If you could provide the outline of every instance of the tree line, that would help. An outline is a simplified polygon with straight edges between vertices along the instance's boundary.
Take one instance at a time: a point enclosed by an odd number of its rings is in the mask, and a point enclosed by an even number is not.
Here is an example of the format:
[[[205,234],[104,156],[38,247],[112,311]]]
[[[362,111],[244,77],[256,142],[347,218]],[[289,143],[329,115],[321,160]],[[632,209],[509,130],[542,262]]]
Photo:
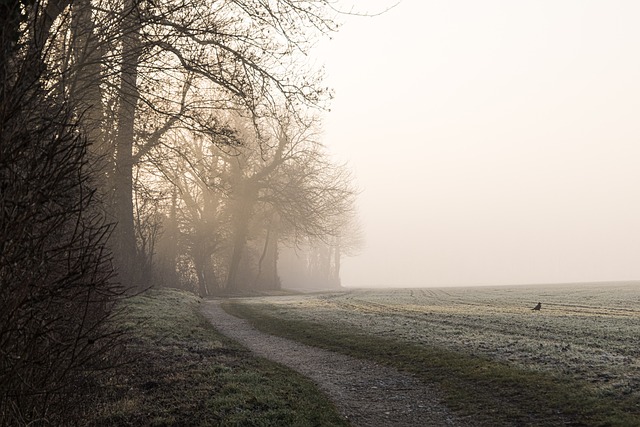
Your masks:
[[[310,67],[306,59],[315,40],[337,30],[334,8],[329,0],[186,0],[161,2],[149,0],[2,0],[0,8],[0,424],[58,423],[71,413],[68,392],[82,390],[84,373],[114,365],[109,355],[120,335],[109,324],[119,298],[154,285],[183,287],[203,295],[252,289],[278,289],[281,285],[278,259],[283,252],[293,253],[299,279],[335,286],[339,285],[340,256],[356,249],[361,241],[354,211],[356,191],[348,169],[332,161],[321,142],[321,124],[315,111],[327,106],[332,94],[322,83],[321,72]]]
[[[177,130],[167,141],[171,149],[166,146],[151,154],[153,159],[162,158],[162,162],[151,161],[137,171],[134,181],[134,208],[139,256],[154,282],[185,285],[197,289],[202,296],[223,292],[234,292],[250,289],[277,289],[281,287],[278,258],[282,248],[294,249],[299,263],[315,278],[325,273],[324,287],[339,286],[339,258],[341,251],[351,250],[358,245],[358,232],[353,209],[355,192],[348,169],[331,162],[319,140],[317,125],[313,120],[303,122],[280,110],[284,114],[251,119],[234,112],[229,113],[224,142],[217,141],[221,135],[198,135],[189,130]],[[314,274],[313,258],[320,250],[328,248],[334,253],[324,269]]]

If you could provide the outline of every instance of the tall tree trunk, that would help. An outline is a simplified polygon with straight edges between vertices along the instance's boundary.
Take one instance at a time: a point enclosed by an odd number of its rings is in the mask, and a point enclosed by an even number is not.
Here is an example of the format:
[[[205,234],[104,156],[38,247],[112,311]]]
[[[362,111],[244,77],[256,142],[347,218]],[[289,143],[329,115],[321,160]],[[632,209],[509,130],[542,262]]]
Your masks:
[[[226,284],[227,290],[234,291],[239,289],[240,285],[237,280],[240,264],[245,247],[248,229],[251,214],[251,210],[248,206],[243,208],[238,209],[235,214],[233,239],[232,242],[232,252]],[[241,204],[246,206],[248,204]]]
[[[281,284],[280,279],[278,273],[277,263],[278,259],[278,243],[279,239],[278,232],[277,228],[273,231],[268,247],[267,258],[267,269],[265,273],[268,289],[273,290],[277,290],[281,288]]]
[[[136,107],[139,100],[139,93],[137,85],[138,64],[141,52],[139,19],[135,0],[125,0],[124,10],[122,44],[122,61],[120,77],[120,97],[115,152],[114,203],[114,209],[117,222],[115,233],[115,255],[120,281],[130,285],[138,285],[139,279],[136,275],[136,247],[134,227],[132,192],[133,186],[133,154],[134,130]]]
[[[198,293],[201,297],[205,297],[210,293],[207,286],[206,267],[206,258],[204,254],[200,250],[202,245],[197,245],[196,253],[193,254],[193,260],[197,278],[198,282]]]
[[[158,270],[162,277],[163,284],[170,286],[177,286],[178,282],[177,269],[178,247],[178,241],[177,206],[177,186],[172,186],[171,203],[168,220],[164,228],[164,236],[160,262]]]
[[[205,233],[199,232],[194,240],[194,246],[191,254],[198,281],[198,292],[201,297],[204,297],[210,295],[215,291],[219,289],[219,285],[212,263],[212,247],[209,243],[209,236]]]
[[[156,261],[153,266],[151,281],[155,286],[164,287],[176,287],[180,286],[177,271],[178,246],[179,232],[177,222],[177,187],[173,186],[171,196],[171,202],[167,216],[162,223],[161,231],[158,236],[156,247],[155,257]]]
[[[341,261],[341,255],[340,236],[338,236],[335,243],[334,248],[334,263],[333,276],[332,285],[339,288],[341,285],[340,275]]]
[[[280,289],[281,285],[279,280],[277,267],[278,251],[278,239],[277,226],[270,224],[268,227],[262,252],[258,264],[258,269],[254,283],[254,288],[259,289],[275,290]]]
[[[46,42],[50,35],[51,26],[69,4],[70,0],[49,0],[44,7],[38,2],[27,2],[16,0],[0,1],[0,100],[5,99],[6,79],[12,72],[24,73],[19,78],[26,87],[31,87],[42,75],[46,68],[43,56]],[[20,70],[12,70],[9,68],[15,66],[14,56],[17,52],[19,39],[24,36],[28,37],[26,57],[30,63]]]
[[[111,187],[110,182],[114,171],[107,168],[112,162],[114,148],[110,141],[105,140],[105,130],[109,126],[105,121],[105,116],[102,102],[103,62],[103,50],[97,36],[93,19],[93,10],[90,0],[76,0],[72,6],[72,18],[73,54],[73,72],[71,82],[68,91],[76,102],[78,111],[82,117],[81,126],[90,143],[90,151],[92,155],[92,168],[102,178],[96,183],[104,187],[103,194]]]
[[[262,287],[261,285],[263,281],[261,275],[262,277],[263,264],[267,254],[269,246],[270,239],[271,227],[268,225],[267,229],[264,243],[262,252],[258,262],[258,270],[254,282],[254,288]]]

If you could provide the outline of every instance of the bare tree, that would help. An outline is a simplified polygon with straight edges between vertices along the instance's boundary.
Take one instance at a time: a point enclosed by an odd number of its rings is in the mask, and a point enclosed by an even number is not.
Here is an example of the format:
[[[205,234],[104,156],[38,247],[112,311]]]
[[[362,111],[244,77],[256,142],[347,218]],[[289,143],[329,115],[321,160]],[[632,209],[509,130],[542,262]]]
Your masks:
[[[137,0],[104,0],[95,2],[81,1],[73,4],[73,50],[75,61],[66,61],[75,71],[74,87],[83,87],[83,101],[91,127],[103,119],[101,130],[94,133],[101,141],[95,145],[104,156],[110,183],[114,217],[118,222],[114,245],[122,281],[135,281],[136,252],[132,202],[133,168],[147,158],[171,128],[186,127],[205,132],[211,130],[202,110],[243,109],[259,118],[275,104],[284,102],[292,112],[309,105],[320,105],[330,96],[315,74],[301,69],[299,56],[308,51],[316,36],[336,30],[328,1],[298,1],[280,0],[273,2],[234,0],[223,1],[195,0],[176,2],[149,2]]]
[[[221,263],[216,263],[215,255],[224,247],[226,225],[229,221],[224,210],[226,190],[222,187],[229,184],[224,182],[227,165],[218,149],[219,145],[235,144],[227,139],[233,138],[233,132],[222,126],[216,134],[210,134],[206,137],[175,131],[175,143],[179,148],[174,151],[174,158],[158,164],[160,170],[174,188],[175,194],[181,199],[171,203],[175,212],[174,216],[183,246],[192,262],[198,285],[198,294],[205,296],[220,290],[221,284],[219,279]]]
[[[262,131],[247,138],[242,155],[232,160],[230,216],[233,220],[231,245],[232,249],[226,286],[228,290],[236,290],[240,285],[237,276],[242,258],[248,251],[247,241],[253,228],[253,234],[263,230],[264,240],[259,257],[256,280],[250,281],[244,286],[257,286],[261,275],[266,282],[263,287],[279,287],[276,270],[278,241],[289,239],[295,243],[303,238],[313,237],[319,240],[326,240],[338,235],[342,219],[353,207],[355,191],[352,187],[350,175],[345,168],[331,163],[318,140],[319,135],[316,124],[312,121],[302,122],[288,115],[277,115],[264,121]],[[270,270],[264,270],[263,266],[273,266]]]
[[[275,205],[282,220],[281,240],[283,245],[294,249],[285,262],[291,270],[291,263],[301,264],[301,268],[294,267],[301,283],[296,283],[296,287],[328,288],[340,287],[340,264],[343,253],[354,253],[361,244],[361,235],[357,226],[355,208],[355,199],[357,192],[353,185],[351,175],[345,166],[331,163],[316,139],[312,139],[312,143],[298,153],[293,162],[288,162],[283,168],[282,175],[285,179],[274,180],[274,188],[270,196],[278,200]]]
[[[154,263],[156,252],[156,246],[163,227],[165,220],[162,203],[165,198],[164,192],[156,186],[149,185],[140,178],[141,169],[137,168],[134,180],[134,228],[136,235],[138,268],[140,271],[142,279],[146,286],[151,286],[154,275]]]
[[[224,290],[233,292],[241,288],[276,289],[280,287],[277,266],[279,244],[287,241],[291,245],[309,241],[335,242],[343,231],[345,220],[352,208],[355,192],[346,168],[331,163],[318,140],[319,133],[313,120],[301,121],[281,109],[278,114],[256,120],[237,114],[220,114],[210,122],[217,122],[218,131],[206,135],[194,133],[192,129],[170,131],[171,138],[165,138],[162,149],[165,157],[155,165],[179,197],[171,204],[177,220],[180,238],[171,240],[184,243],[183,251],[191,261],[201,296]],[[160,159],[161,153],[153,153],[153,158]],[[333,260],[337,250],[332,242]]]

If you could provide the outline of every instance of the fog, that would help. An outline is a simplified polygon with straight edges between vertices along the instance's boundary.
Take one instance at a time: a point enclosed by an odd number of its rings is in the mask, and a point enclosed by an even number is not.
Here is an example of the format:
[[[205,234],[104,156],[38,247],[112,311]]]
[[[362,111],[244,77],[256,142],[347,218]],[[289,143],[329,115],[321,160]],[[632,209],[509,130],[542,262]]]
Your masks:
[[[344,17],[344,26],[332,41],[320,44],[318,51],[336,95],[325,121],[325,143],[354,170],[360,190],[359,209],[367,244],[360,255],[343,261],[342,282],[344,286],[411,286],[543,283],[628,280],[640,278],[640,143],[640,26],[640,3],[633,1],[433,1],[405,0],[380,17]],[[386,3],[361,2],[356,10],[378,11]]]

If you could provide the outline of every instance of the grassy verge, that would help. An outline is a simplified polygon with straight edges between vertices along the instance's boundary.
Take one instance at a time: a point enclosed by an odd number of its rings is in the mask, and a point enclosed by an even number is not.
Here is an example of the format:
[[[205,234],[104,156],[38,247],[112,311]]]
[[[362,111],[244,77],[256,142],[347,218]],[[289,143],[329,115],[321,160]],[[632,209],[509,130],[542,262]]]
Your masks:
[[[620,396],[599,396],[585,384],[543,373],[523,370],[487,359],[436,348],[429,348],[386,338],[380,338],[356,331],[341,329],[339,325],[328,323],[295,321],[276,317],[266,308],[239,302],[227,302],[223,307],[232,314],[248,319],[254,326],[263,331],[357,357],[371,359],[415,374],[426,382],[438,384],[442,389],[448,406],[472,418],[474,425],[500,426],[526,425],[545,426],[569,425],[576,426],[640,426],[640,402],[628,400]]]
[[[118,370],[116,375],[102,377],[96,387],[99,392],[98,402],[86,424],[130,426],[148,425],[223,426],[282,426],[286,425],[307,426],[343,426],[348,425],[329,402],[310,381],[298,374],[266,360],[254,357],[246,350],[217,333],[199,312],[199,299],[189,294],[171,290],[149,292],[128,301],[120,321],[133,335],[124,355],[129,361]]]

